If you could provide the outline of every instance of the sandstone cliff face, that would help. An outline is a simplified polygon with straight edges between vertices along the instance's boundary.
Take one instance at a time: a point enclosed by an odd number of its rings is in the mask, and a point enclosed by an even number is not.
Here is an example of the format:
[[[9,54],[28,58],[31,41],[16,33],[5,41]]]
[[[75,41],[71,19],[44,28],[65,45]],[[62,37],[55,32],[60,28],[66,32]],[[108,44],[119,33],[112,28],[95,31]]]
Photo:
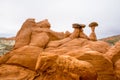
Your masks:
[[[36,66],[36,70],[41,73],[41,76],[38,77],[38,80],[95,80],[97,79],[97,75],[94,69],[93,65],[92,65],[89,63],[85,61],[77,60],[76,58],[68,56],[69,55],[58,55],[50,53],[43,53],[39,56],[38,61]]]
[[[114,65],[115,72],[116,80],[120,80],[120,59],[116,61]]]
[[[115,46],[111,47],[110,47],[108,43],[101,41],[97,41],[95,36],[94,40],[88,37],[84,34],[85,37],[81,37],[80,32],[81,34],[81,25],[78,24],[74,26],[75,30],[71,33],[67,32],[68,33],[58,32],[52,31],[50,28],[50,24],[47,19],[44,20],[36,23],[34,19],[27,19],[23,24],[23,25],[16,35],[16,38],[14,47],[11,51],[0,57],[0,79],[5,80],[118,80],[120,79],[119,68],[119,62],[120,64],[119,57],[119,41]]]
[[[105,55],[106,56],[112,60],[114,64],[119,58],[120,60],[120,41],[119,41],[107,51]]]
[[[117,43],[108,50],[104,56],[108,58],[112,61],[113,65],[114,66],[117,79],[118,80],[120,79],[120,73],[119,75],[120,71],[119,72],[120,66],[119,68],[120,64],[120,41],[117,42]]]
[[[0,64],[0,80],[34,80],[34,78],[36,75],[37,74],[33,71],[23,67],[15,65],[2,64],[1,66]]]

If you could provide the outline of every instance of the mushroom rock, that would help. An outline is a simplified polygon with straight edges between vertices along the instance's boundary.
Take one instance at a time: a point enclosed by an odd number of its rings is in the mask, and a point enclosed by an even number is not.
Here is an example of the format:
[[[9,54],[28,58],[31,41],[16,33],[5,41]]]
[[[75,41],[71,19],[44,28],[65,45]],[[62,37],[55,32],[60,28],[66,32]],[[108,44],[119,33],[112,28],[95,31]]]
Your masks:
[[[37,80],[97,80],[97,76],[96,71],[95,71],[93,66],[89,63],[85,61],[77,60],[76,58],[68,56],[69,55],[57,55],[50,53],[43,53],[43,56],[42,54],[39,56],[37,64],[36,69],[39,74],[41,74],[38,78]]]
[[[94,64],[94,69],[95,69],[98,75],[98,79],[96,80],[115,80],[114,72],[113,68],[113,64],[112,63],[109,59],[105,57],[100,53],[96,51],[92,51],[88,50],[90,51],[84,51],[84,50],[81,52],[82,51],[78,52],[80,51],[74,52],[68,52],[67,55],[69,55],[78,59],[79,60],[87,61],[88,62],[92,64],[93,66]]]
[[[116,80],[120,80],[120,59],[119,59],[115,62],[114,66],[115,72]]]
[[[93,41],[97,41],[97,38],[95,32],[91,32],[90,36],[89,34],[89,39]]]
[[[93,22],[89,24],[89,28],[90,27],[92,31],[89,37],[90,40],[94,41],[98,40],[97,39],[95,32],[95,27],[99,25],[98,24],[97,22]]]
[[[111,59],[114,64],[119,58],[120,60],[120,41],[118,41],[115,45],[110,48],[104,55],[110,59],[110,61]]]
[[[84,29],[86,25],[82,24],[79,24],[80,28],[78,29],[80,30],[79,37],[82,38],[89,39],[87,35],[83,32],[83,27]]]
[[[86,26],[83,24],[79,24],[75,23],[72,25],[74,29],[74,32],[69,36],[71,39],[78,38],[82,38],[89,39],[85,33],[83,32],[83,28]]]
[[[3,64],[1,65],[0,66],[0,80],[34,80],[34,78],[37,74],[33,71],[20,66],[13,65]]]
[[[74,29],[73,33],[69,36],[71,39],[78,38],[79,36],[79,31],[80,33],[79,26],[80,28],[79,24],[75,23],[73,24],[72,25]]]

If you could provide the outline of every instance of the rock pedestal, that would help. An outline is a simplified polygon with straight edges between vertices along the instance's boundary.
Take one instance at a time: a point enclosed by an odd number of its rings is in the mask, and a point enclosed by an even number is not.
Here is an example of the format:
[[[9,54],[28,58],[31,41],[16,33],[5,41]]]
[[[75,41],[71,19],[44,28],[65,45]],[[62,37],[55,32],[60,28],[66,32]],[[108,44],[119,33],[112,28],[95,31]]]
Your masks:
[[[89,37],[90,40],[94,41],[98,40],[97,39],[95,32],[95,27],[99,25],[95,22],[93,22],[89,24],[89,28],[90,27],[92,32],[91,33]]]

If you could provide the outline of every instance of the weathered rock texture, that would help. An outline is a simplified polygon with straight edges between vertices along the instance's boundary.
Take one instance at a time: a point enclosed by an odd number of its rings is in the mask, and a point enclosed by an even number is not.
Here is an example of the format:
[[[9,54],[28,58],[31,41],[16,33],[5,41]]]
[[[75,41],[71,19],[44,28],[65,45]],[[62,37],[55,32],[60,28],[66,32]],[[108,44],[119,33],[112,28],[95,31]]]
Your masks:
[[[1,65],[0,66],[0,80],[34,80],[35,75],[36,77],[36,72],[33,71],[23,67],[15,65],[11,65],[3,64]]]
[[[97,41],[97,39],[95,34],[94,32],[93,38],[89,37],[86,36],[82,29],[86,26],[83,24],[73,24],[74,31],[71,34],[68,30],[66,33],[52,31],[50,28],[51,26],[47,19],[44,20],[36,23],[34,19],[27,19],[23,24],[21,28],[17,34],[15,39],[15,43],[14,47],[11,51],[0,57],[0,79],[3,80],[116,80],[120,78],[119,75],[119,62],[120,64],[119,57],[120,49],[119,45],[120,42],[116,43],[116,45],[112,47],[111,47],[105,42],[101,41]],[[97,24],[91,24],[90,26],[95,28],[91,28],[93,33]]]
[[[85,61],[77,60],[76,58],[68,56],[69,55],[58,55],[60,56],[53,54],[49,53],[45,54],[47,53],[43,53],[38,57],[38,61],[36,67],[36,69],[39,73],[40,71],[41,76],[37,78],[39,79],[37,80],[97,80],[97,75],[95,70],[94,69],[93,65],[92,65],[89,63]]]
[[[82,55],[80,52],[75,53],[71,52],[73,53],[69,52],[71,53],[67,53],[72,56],[78,58],[76,59],[83,60],[89,62],[93,65],[94,65],[94,68],[97,72],[98,76],[98,80],[114,80],[115,79],[113,67],[112,62],[110,61],[106,58],[100,53],[96,51],[84,51]]]
[[[119,59],[120,59],[120,41],[117,42],[117,43],[108,50],[108,52],[106,52],[105,56],[107,56],[111,61],[112,59],[113,64],[114,63]]]
[[[115,73],[117,80],[120,80],[120,41],[119,41],[107,51],[106,54],[103,55],[108,58],[112,61],[115,71]]]
[[[31,37],[32,31],[32,27],[36,26],[35,25],[35,23],[34,19],[27,19],[23,24],[21,28],[18,32],[15,39],[16,42],[15,43],[14,49],[16,49],[22,47],[26,45],[29,45]]]
[[[115,72],[116,80],[120,80],[120,59],[116,61],[114,65]]]
[[[90,26],[92,33],[91,31],[90,37],[89,35],[90,40],[96,41],[97,39],[97,37],[95,33],[95,27],[99,25],[97,24],[99,23],[93,22],[89,24],[89,28]]]
[[[83,28],[85,28],[85,25],[84,24],[80,24],[74,23],[73,25],[74,31],[70,36],[70,38],[74,39],[75,38],[82,38],[89,39],[85,33],[83,32]]]

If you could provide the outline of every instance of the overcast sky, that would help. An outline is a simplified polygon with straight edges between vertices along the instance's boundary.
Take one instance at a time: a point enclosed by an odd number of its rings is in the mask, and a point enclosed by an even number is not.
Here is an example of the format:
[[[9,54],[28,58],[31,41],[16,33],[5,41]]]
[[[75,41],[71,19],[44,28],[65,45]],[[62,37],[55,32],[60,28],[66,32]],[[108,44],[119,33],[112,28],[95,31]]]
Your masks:
[[[74,23],[86,24],[86,29],[85,27],[84,32],[88,35],[91,33],[89,26],[88,28],[89,23],[94,21],[98,22],[99,26],[96,29],[96,33],[98,38],[102,38],[114,35],[116,35],[120,34],[120,0],[0,0],[0,37],[8,37],[15,36],[17,32],[21,27],[21,26],[26,19],[29,18],[35,18],[36,20],[36,22],[44,19],[48,19],[51,24],[51,28],[52,30],[61,32],[63,31],[67,31],[67,30],[71,32],[73,31],[72,26],[73,22]]]

